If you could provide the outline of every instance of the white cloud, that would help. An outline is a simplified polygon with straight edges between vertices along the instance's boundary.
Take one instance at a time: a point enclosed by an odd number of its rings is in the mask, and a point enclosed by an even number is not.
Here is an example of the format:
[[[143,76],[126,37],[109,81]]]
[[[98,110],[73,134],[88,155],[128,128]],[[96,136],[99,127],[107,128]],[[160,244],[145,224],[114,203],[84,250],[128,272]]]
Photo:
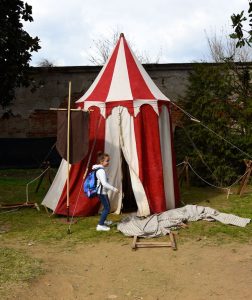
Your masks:
[[[32,63],[36,65],[41,59],[45,58],[58,64],[71,65],[89,65],[88,54],[92,45],[92,40],[102,35],[109,37],[112,30],[118,27],[123,29],[125,35],[139,52],[145,52],[155,59],[162,47],[162,62],[189,62],[202,59],[206,55],[207,45],[204,30],[220,32],[224,26],[230,26],[230,16],[234,13],[238,13],[242,10],[246,10],[248,6],[248,0],[210,0],[206,1],[194,0],[157,0],[153,1],[147,0],[129,0],[125,1],[113,0],[73,0],[69,1],[63,0],[59,1],[53,0],[27,0],[33,7],[33,14],[34,22],[24,25],[28,32],[33,36],[37,35],[40,39],[42,48],[38,53],[34,54]]]

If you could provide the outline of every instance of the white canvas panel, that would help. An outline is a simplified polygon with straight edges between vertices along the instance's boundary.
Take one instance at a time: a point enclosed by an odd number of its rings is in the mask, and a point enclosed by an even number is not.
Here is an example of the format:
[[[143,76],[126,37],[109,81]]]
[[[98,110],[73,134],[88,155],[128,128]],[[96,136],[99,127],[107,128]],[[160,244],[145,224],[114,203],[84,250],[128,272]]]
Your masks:
[[[45,197],[42,202],[42,206],[43,205],[49,208],[54,211],[55,211],[56,208],[59,200],[63,191],[67,178],[67,161],[63,159],[62,160],[57,173]]]
[[[108,175],[108,180],[110,184],[119,189],[120,193],[115,193],[109,190],[109,196],[111,208],[111,211],[119,214],[121,210],[122,198],[122,181],[121,160],[120,145],[119,120],[119,116],[118,114],[119,108],[115,107],[112,111],[111,115],[106,119],[105,136],[105,153],[108,153],[110,156],[110,162],[109,166],[106,171]]]
[[[164,182],[166,202],[166,208],[169,209],[175,208],[175,204],[174,185],[173,177],[172,154],[171,142],[170,129],[170,119],[169,112],[166,106],[162,106],[162,110],[159,116],[159,122],[160,140],[162,157]]]
[[[145,191],[141,182],[138,176],[132,168],[130,168],[130,172],[131,182],[134,194],[136,201],[138,207],[137,216],[146,216],[150,215],[150,210],[148,202]],[[126,162],[127,160],[125,156]]]
[[[150,211],[148,202],[142,183],[139,178],[139,168],[137,150],[136,145],[136,141],[134,127],[134,123],[133,116],[130,115],[126,107],[119,107],[120,119],[121,120],[120,125],[120,141],[123,154],[127,163],[129,167],[132,187],[138,208],[137,215],[142,216],[146,216],[150,214]]]
[[[112,80],[109,91],[106,101],[131,100],[133,99],[133,98],[130,85],[126,60],[124,47],[123,40],[121,39],[118,53],[113,74]]]

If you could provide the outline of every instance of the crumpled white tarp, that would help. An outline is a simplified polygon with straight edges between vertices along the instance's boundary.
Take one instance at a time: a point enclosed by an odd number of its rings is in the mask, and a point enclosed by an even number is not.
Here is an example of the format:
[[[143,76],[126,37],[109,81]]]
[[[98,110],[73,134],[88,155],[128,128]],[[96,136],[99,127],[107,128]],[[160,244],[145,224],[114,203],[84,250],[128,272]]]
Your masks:
[[[140,218],[136,216],[129,216],[125,218],[117,225],[117,229],[127,236],[134,236],[136,235],[140,237],[155,237],[165,235],[170,232],[171,228],[175,228],[181,225],[181,223],[192,221],[204,220],[211,221],[217,220],[218,221],[225,224],[229,224],[237,226],[244,227],[252,220],[248,218],[243,218],[230,214],[222,213],[209,207],[206,207],[194,205],[186,205],[185,207],[169,210],[159,214],[155,214],[145,218]]]

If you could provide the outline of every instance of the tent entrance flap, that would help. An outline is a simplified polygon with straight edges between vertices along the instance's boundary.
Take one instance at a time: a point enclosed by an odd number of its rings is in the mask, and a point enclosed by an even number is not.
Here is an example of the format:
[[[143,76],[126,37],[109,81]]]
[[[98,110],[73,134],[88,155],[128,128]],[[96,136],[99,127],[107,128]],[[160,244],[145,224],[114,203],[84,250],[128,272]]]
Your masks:
[[[138,209],[137,205],[132,186],[131,181],[129,167],[126,161],[122,152],[121,150],[122,166],[121,164],[122,170],[122,189],[123,193],[122,204],[122,212],[136,212]]]

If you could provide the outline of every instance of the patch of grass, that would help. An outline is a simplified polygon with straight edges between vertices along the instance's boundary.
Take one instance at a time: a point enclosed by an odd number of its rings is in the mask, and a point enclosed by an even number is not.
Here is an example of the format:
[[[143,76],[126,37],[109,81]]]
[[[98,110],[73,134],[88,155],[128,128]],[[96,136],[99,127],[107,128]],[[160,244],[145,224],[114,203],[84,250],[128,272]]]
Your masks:
[[[20,250],[16,250],[9,248],[5,248],[0,247],[0,293],[1,297],[5,297],[10,289],[15,285],[19,285],[31,280],[43,273],[43,270],[41,266],[41,261],[30,257],[21,251]]]
[[[5,170],[0,170],[0,203],[9,204],[17,203],[21,203],[26,201],[26,185],[31,181],[40,175],[42,171],[38,169],[9,169]],[[38,180],[28,185],[29,198],[29,202],[36,202],[40,203],[44,196],[50,185],[48,178],[45,176],[39,189],[37,193],[35,191],[38,184],[39,180]],[[51,169],[52,177],[56,174],[56,169]]]
[[[62,223],[63,218],[55,216],[49,217],[46,212],[43,211],[39,212],[34,209],[21,209],[19,211],[4,215],[0,223],[0,227],[7,223],[10,229],[6,233],[2,234],[2,240],[4,241],[16,239],[25,243],[29,241],[33,241],[46,243],[49,242],[51,243],[61,241],[65,241],[73,244],[77,242],[87,242],[113,238],[117,239],[121,239],[122,235],[118,234],[114,226],[110,232],[98,232],[95,230],[99,217],[97,216],[77,219],[77,223],[71,226],[71,234],[67,233],[69,225]],[[110,219],[112,219],[116,222],[122,217],[111,215]]]
[[[41,274],[42,274],[41,261],[35,259],[28,256],[20,250],[16,250],[9,248],[0,248],[0,270],[1,268],[0,277],[0,284],[11,281],[13,282],[24,281],[30,280]]]
[[[252,218],[252,191],[251,186],[248,186],[247,193],[242,196],[236,195],[237,187],[233,187],[232,193],[227,200],[227,194],[211,188],[199,188],[195,187],[188,189],[182,189],[181,194],[182,200],[186,206],[186,204],[193,204],[210,207],[224,213],[232,214],[246,218]],[[183,240],[199,240],[203,239],[218,243],[225,243],[237,241],[242,242],[248,242],[252,241],[252,224],[250,223],[244,228],[224,224],[217,222],[197,221],[199,222],[190,222],[188,230],[180,230],[179,235]]]
[[[217,222],[198,221],[196,222],[190,222],[188,229],[182,230],[179,231],[179,240],[184,242],[185,241],[201,241],[199,240],[207,241],[211,241],[211,243],[220,244],[224,243],[237,242],[248,242],[252,241],[252,228],[251,224],[247,225],[246,228],[242,228],[234,226],[224,224]]]
[[[25,243],[32,241],[47,243],[57,243],[61,241],[65,242],[70,246],[77,243],[96,242],[102,240],[121,241],[127,239],[122,234],[117,232],[115,225],[110,232],[97,232],[95,228],[98,222],[99,216],[88,217],[84,218],[77,218],[77,223],[71,226],[72,234],[67,234],[68,225],[61,223],[62,218],[55,216],[49,216],[42,207],[40,212],[35,209],[29,208],[24,208],[17,211],[6,213],[1,210],[0,231],[0,239],[7,242],[15,240]],[[247,190],[251,193],[245,194],[242,198],[232,193],[228,200],[225,193],[209,188],[200,188],[192,187],[189,189],[181,189],[181,198],[184,204],[194,204],[211,207],[222,212],[235,214],[241,217],[252,218],[252,187]],[[221,241],[225,242],[234,241],[248,242],[252,240],[252,224],[248,224],[246,228],[241,228],[216,222],[197,221],[189,223],[189,229],[180,230],[179,235],[179,240],[196,239],[211,239],[211,241]],[[9,203],[22,202],[21,199],[25,200],[25,193],[26,183],[40,174],[40,170],[0,170],[0,202]],[[31,202],[41,203],[42,200],[49,187],[49,182],[44,179],[38,193],[35,192],[37,181],[30,185],[29,190],[29,198]],[[118,222],[124,216],[111,214],[110,217],[114,222]]]

